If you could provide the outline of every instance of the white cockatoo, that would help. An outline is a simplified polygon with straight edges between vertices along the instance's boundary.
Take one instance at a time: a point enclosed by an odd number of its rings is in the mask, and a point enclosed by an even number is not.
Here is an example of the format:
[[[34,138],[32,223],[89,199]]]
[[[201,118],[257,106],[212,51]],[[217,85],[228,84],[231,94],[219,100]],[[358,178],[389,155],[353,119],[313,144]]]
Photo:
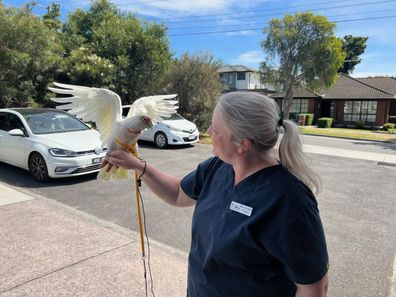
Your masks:
[[[72,97],[68,97],[50,98],[56,102],[69,104],[58,105],[56,108],[65,110],[86,122],[94,122],[100,133],[100,138],[102,142],[102,148],[107,146],[107,154],[118,148],[128,150],[135,155],[137,155],[137,140],[142,130],[153,126],[153,121],[160,121],[174,113],[178,107],[176,100],[168,100],[175,98],[177,94],[167,95],[158,95],[139,98],[134,102],[130,108],[126,118],[122,119],[122,105],[120,97],[115,93],[107,89],[72,85],[57,83],[53,84],[59,88],[49,88],[53,93],[72,95]],[[116,180],[128,178],[128,172],[121,168],[115,168],[114,166],[110,172],[106,172],[107,166],[99,170],[98,179],[105,180]]]

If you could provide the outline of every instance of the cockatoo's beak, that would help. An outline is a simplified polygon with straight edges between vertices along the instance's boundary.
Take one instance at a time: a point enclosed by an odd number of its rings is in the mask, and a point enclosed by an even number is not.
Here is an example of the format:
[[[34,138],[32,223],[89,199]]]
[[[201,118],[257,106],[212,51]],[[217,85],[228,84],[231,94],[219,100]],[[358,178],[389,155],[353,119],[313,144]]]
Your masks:
[[[127,127],[126,129],[129,134],[136,135],[140,135],[140,134],[145,128],[149,128],[153,127],[153,123],[151,119],[152,118],[150,118],[146,116],[143,116],[138,119],[141,121],[140,124],[136,125],[140,128],[134,129],[132,129]]]

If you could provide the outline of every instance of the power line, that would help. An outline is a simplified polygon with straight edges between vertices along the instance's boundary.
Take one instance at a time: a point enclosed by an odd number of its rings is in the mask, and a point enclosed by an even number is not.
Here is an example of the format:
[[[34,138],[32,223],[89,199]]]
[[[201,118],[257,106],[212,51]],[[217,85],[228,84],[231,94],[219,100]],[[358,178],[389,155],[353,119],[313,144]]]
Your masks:
[[[171,37],[181,36],[200,35],[218,34],[227,33],[245,32],[256,31],[260,31],[264,29],[262,28],[247,28],[249,29],[233,30],[214,31],[204,32],[194,32],[190,33],[170,34],[167,36]],[[335,21],[330,21],[328,22],[336,23],[340,23],[358,21],[362,21],[378,19],[396,18],[396,14],[391,16],[387,16],[375,17],[367,18],[351,19]]]
[[[227,16],[237,16],[232,18],[234,19],[249,18],[253,17],[257,17],[270,16],[274,15],[273,13],[261,15],[262,12],[266,12],[280,10],[286,10],[292,8],[304,8],[312,6],[316,6],[313,3],[312,5],[308,5],[289,7],[276,8],[251,11],[244,12],[245,16],[240,16],[241,14],[240,12],[234,13],[220,14],[216,14],[196,16],[182,17],[158,18],[140,18],[153,21],[164,21],[168,20],[168,22],[177,22],[178,20],[199,19],[195,22],[207,22],[211,20],[202,18],[213,18],[214,20],[218,20],[212,17]],[[337,6],[323,7],[315,9],[310,9],[310,11],[316,11],[326,9],[333,9],[351,7],[356,7],[384,3],[395,2],[395,0],[383,0],[381,1],[373,1],[367,2],[342,5]],[[340,2],[345,2],[350,0],[340,0],[336,1],[326,2],[320,3],[315,4],[317,5],[326,5],[335,3]],[[294,13],[299,11],[292,11],[288,13]],[[249,13],[251,15],[245,15]]]
[[[297,8],[309,6],[325,5],[327,4],[340,2],[351,1],[355,1],[353,0],[337,0],[335,1],[326,2],[318,3],[312,3],[304,5],[295,6],[289,7],[285,7],[266,9],[256,10],[253,12],[263,12],[270,11],[283,10],[293,8]],[[217,16],[223,16],[234,15],[237,13],[222,13],[220,14],[216,14],[202,15],[196,16],[176,17],[161,18],[157,18],[154,20],[158,20],[179,19],[201,18]],[[253,11],[246,11],[242,13],[248,13]],[[152,19],[150,18],[144,18],[150,20]]]
[[[169,30],[191,29],[211,28],[214,26],[212,25],[208,25],[210,26],[195,26],[192,28],[189,26],[169,27]],[[220,25],[216,25],[217,29],[219,27],[236,27],[253,25],[254,24],[258,22],[256,21],[248,23],[228,24]],[[375,13],[392,12],[396,10],[396,9],[389,9],[385,10],[378,10],[363,12],[358,13],[360,14],[371,14]],[[344,16],[352,16],[350,15],[352,14],[349,13],[345,14],[341,14],[337,15],[325,16],[328,18],[332,18]],[[280,15],[282,14],[277,14]]]

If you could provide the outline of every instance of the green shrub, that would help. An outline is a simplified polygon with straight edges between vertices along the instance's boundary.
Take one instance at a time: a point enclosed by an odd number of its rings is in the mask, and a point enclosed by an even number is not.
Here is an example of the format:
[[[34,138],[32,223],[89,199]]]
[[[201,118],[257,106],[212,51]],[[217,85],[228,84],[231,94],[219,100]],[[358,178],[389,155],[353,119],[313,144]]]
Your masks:
[[[298,121],[298,116],[299,114],[295,112],[290,112],[289,115],[289,120],[292,120],[296,122]]]
[[[300,113],[299,116],[305,116],[305,121],[304,125],[308,125],[308,126],[312,125],[314,114],[310,113]]]
[[[331,127],[333,122],[333,118],[319,118],[317,124],[318,128],[329,128]]]
[[[365,126],[365,121],[359,120],[360,121],[355,121],[355,128],[359,129],[363,129]]]
[[[395,128],[395,124],[393,123],[385,123],[383,126],[383,130],[385,131],[389,131],[394,129]]]
[[[392,123],[396,124],[396,116],[390,116],[388,122],[388,123]]]

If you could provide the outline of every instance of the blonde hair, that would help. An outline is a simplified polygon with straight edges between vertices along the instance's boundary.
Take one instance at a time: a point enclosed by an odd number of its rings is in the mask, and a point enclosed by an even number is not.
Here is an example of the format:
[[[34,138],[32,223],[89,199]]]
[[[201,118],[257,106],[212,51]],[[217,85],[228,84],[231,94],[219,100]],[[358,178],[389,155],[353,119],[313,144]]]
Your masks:
[[[277,145],[282,129],[284,133],[280,141],[278,149],[278,158],[281,165],[294,175],[309,188],[315,193],[319,192],[321,184],[320,178],[309,165],[309,161],[302,149],[302,144],[297,126],[294,122],[287,120],[282,121],[283,130],[279,123],[279,108],[274,100],[261,94],[254,92],[230,92],[221,96],[216,108],[220,111],[231,133],[232,141],[239,142],[245,138],[249,138],[253,143],[256,149],[263,154],[263,158],[267,158],[274,150]]]

